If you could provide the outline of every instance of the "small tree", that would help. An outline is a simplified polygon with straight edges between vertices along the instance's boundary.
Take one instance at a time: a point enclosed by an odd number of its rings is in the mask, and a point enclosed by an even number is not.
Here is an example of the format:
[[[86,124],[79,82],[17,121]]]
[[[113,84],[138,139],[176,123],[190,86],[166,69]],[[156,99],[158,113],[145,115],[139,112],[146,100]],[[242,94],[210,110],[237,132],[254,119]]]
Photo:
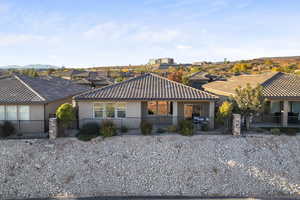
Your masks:
[[[230,121],[233,108],[233,104],[232,103],[228,101],[224,101],[220,107],[219,108],[217,116],[218,120],[223,122],[224,123],[226,128],[228,129],[229,127],[229,123]]]
[[[246,121],[246,129],[249,130],[250,126],[250,118],[251,116],[256,114],[262,112],[264,107],[265,101],[262,95],[262,88],[263,87],[259,86],[252,88],[249,83],[245,88],[238,87],[236,90],[236,94],[233,98],[234,102],[236,108],[245,119]]]
[[[65,129],[72,121],[74,121],[76,119],[75,110],[71,104],[67,103],[66,103],[64,104],[63,104],[58,108],[56,112],[56,116],[62,123]]]

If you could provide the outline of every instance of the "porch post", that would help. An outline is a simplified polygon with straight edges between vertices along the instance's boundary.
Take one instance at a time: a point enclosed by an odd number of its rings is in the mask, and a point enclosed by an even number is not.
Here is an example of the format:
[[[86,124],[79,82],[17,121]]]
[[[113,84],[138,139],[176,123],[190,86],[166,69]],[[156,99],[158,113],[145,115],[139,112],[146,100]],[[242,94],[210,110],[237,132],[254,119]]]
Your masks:
[[[289,101],[285,100],[284,99],[283,106],[282,121],[282,125],[283,127],[287,127],[288,125],[288,119],[289,105]]]
[[[210,101],[209,104],[209,127],[210,129],[214,129],[214,121],[215,115],[214,117],[215,113],[215,103],[214,101]]]
[[[173,101],[173,114],[172,116],[173,120],[172,118],[173,125],[177,125],[179,120],[182,120],[184,117],[184,104],[181,102],[179,102]]]
[[[173,103],[173,114],[172,119],[173,125],[177,125],[178,121],[178,104],[175,100]]]

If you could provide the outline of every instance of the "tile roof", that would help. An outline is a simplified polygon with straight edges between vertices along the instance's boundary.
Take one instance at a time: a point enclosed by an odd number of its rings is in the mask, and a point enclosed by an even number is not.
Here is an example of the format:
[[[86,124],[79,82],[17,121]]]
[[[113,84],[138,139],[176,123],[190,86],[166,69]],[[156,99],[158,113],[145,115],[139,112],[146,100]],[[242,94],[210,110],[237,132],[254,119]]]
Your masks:
[[[263,88],[263,93],[265,97],[274,98],[279,98],[283,97],[292,98],[300,98],[300,78],[298,75],[292,74],[288,74],[279,72],[274,76],[262,84]]]
[[[41,77],[34,78],[23,75],[16,74],[14,75],[0,80],[0,103],[23,103],[27,104],[42,103],[46,103],[73,96],[88,90],[88,87],[86,87],[75,84],[71,81],[56,77],[49,76]]]
[[[241,87],[246,87],[247,84],[249,84],[253,87],[255,87],[263,83],[276,75],[279,72],[272,72],[268,73],[253,75],[246,75],[234,76],[229,79],[226,81],[216,81],[208,83],[202,86],[205,90],[213,93],[227,96],[234,95],[235,93],[235,89],[240,86]]]
[[[12,77],[8,77],[10,78],[1,79],[0,82],[0,104],[3,103],[8,104],[21,102],[25,104],[32,103],[39,103],[44,101],[46,100],[42,97],[38,95],[24,84],[18,80]]]
[[[163,77],[150,73],[149,73],[125,81],[91,91],[90,91],[74,97],[75,100],[217,100],[218,97],[209,93],[169,80]]]

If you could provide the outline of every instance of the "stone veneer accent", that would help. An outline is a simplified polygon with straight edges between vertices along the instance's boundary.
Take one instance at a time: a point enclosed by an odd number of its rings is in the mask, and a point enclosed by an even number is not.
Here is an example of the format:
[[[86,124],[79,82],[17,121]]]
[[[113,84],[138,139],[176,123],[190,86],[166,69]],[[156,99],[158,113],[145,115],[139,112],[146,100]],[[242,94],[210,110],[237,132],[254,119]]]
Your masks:
[[[58,134],[58,129],[57,118],[50,118],[49,121],[49,139],[56,139]]]

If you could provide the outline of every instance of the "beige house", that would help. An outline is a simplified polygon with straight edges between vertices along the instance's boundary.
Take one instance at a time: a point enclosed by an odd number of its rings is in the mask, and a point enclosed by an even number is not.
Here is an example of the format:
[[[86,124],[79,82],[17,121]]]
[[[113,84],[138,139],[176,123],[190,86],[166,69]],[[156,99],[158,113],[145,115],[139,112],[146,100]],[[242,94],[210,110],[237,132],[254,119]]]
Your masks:
[[[235,90],[238,86],[245,87],[248,83],[253,87],[260,85],[263,87],[263,95],[267,100],[267,104],[264,112],[261,116],[257,117],[254,121],[257,126],[282,126],[287,127],[300,126],[300,77],[296,75],[278,72],[273,72],[269,73],[255,75],[246,75],[236,76],[232,78],[227,81],[218,81],[209,83],[204,85],[203,88],[207,91],[215,94],[219,96],[222,100],[226,99],[230,96],[235,94]]]
[[[100,121],[107,119],[113,120],[116,124],[120,126],[124,125],[130,128],[138,128],[140,124],[141,120],[147,120],[153,122],[154,126],[178,124],[178,121],[186,118],[203,120],[207,120],[209,127],[214,129],[214,124],[215,102],[218,98],[214,95],[167,79],[163,77],[150,73],[102,88],[93,90],[74,97],[78,111],[80,126],[85,123],[92,121]]]
[[[16,74],[5,78],[0,79],[0,123],[7,121],[11,121],[15,126],[18,132],[27,133],[35,133],[46,132],[48,128],[48,120],[50,116],[55,114],[57,108],[64,103],[72,103],[72,97],[80,93],[87,91],[88,87],[79,86],[70,81],[55,77],[50,76],[33,78],[28,76]]]

